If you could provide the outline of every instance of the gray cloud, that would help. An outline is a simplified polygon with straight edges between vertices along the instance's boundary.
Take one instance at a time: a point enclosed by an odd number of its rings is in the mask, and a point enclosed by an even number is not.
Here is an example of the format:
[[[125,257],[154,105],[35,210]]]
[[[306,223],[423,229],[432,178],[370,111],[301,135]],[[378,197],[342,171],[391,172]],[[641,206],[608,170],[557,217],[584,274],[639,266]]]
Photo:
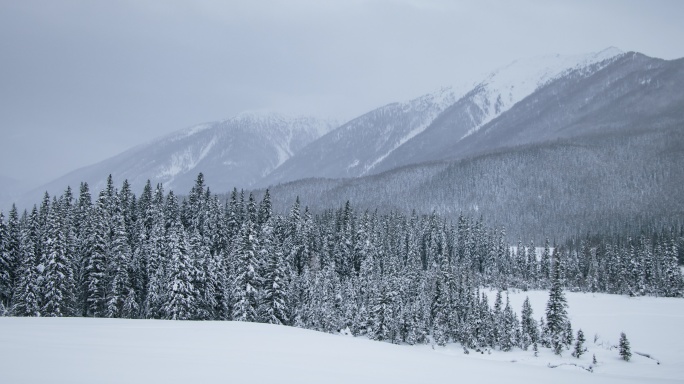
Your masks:
[[[434,0],[322,1],[124,1],[109,2],[26,0],[0,3],[0,138],[0,174],[41,183],[75,168],[96,162],[153,137],[204,121],[220,119],[245,110],[262,109],[348,118],[388,102],[407,99],[446,85],[463,83],[517,58],[552,53],[579,53],[597,51],[612,45],[668,59],[684,56],[683,2],[677,1],[465,1]]]

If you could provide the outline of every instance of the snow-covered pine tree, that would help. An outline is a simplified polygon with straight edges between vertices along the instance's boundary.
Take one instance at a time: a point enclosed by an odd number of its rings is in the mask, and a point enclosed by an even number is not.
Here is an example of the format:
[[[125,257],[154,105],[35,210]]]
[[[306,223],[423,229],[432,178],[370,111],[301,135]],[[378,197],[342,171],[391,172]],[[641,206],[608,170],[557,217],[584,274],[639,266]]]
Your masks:
[[[619,343],[619,353],[622,359],[628,362],[631,358],[631,351],[630,344],[624,332],[622,332],[620,336]]]
[[[229,240],[226,235],[225,227],[222,218],[221,206],[217,197],[207,198],[207,216],[204,221],[204,240],[208,245],[209,249],[208,258],[206,262],[206,274],[204,300],[209,306],[208,310],[212,319],[217,319],[224,320],[229,318],[230,314],[229,310],[228,273],[228,262],[227,257]]]
[[[560,355],[567,342],[567,331],[569,322],[567,314],[567,302],[563,291],[561,278],[562,274],[561,259],[560,252],[556,252],[556,257],[553,264],[553,274],[546,311],[546,333],[545,337],[550,347],[553,349],[555,354]]]
[[[431,316],[432,324],[432,336],[435,343],[443,347],[449,341],[448,337],[449,331],[448,327],[449,325],[448,321],[450,309],[449,304],[450,303],[449,294],[446,282],[447,275],[437,270],[436,273],[434,285],[434,296],[432,304]]]
[[[88,305],[87,298],[86,267],[92,252],[93,241],[92,228],[92,221],[93,215],[91,211],[93,209],[90,191],[87,183],[81,183],[79,191],[79,197],[74,209],[73,220],[75,240],[74,245],[73,265],[74,267],[74,276],[77,294],[77,314],[81,316],[87,316],[87,311]]]
[[[551,280],[552,272],[551,264],[552,254],[550,247],[549,239],[547,238],[545,239],[544,248],[541,256],[540,265],[540,272],[541,288],[549,288],[549,281]]]
[[[166,300],[167,291],[166,291],[168,276],[168,250],[165,237],[166,232],[165,225],[166,221],[164,205],[164,194],[162,186],[158,185],[145,216],[145,220],[149,226],[149,233],[141,246],[143,250],[146,261],[147,286],[145,292],[143,313],[145,318],[163,318],[163,307]]]
[[[250,220],[249,216],[243,223],[234,248],[235,274],[234,290],[232,294],[233,300],[233,310],[232,319],[235,321],[243,321],[254,322],[258,321],[259,296],[262,282],[262,278],[259,274],[261,270],[261,264],[259,258],[259,241],[254,223]]]
[[[501,342],[505,331],[505,326],[503,316],[503,310],[502,291],[498,290],[496,295],[493,309],[492,314],[493,319],[492,340],[492,346],[501,346]]]
[[[11,311],[14,316],[41,316],[40,278],[42,278],[38,269],[37,243],[38,235],[38,211],[34,205],[31,215],[24,218],[21,230],[20,259],[17,284],[13,293],[13,306]]]
[[[262,227],[261,257],[266,261],[264,271],[263,290],[261,301],[261,308],[260,312],[262,320],[267,323],[289,325],[290,323],[290,317],[289,294],[288,289],[290,282],[290,275],[289,264],[280,248],[275,242],[274,236],[269,213],[268,215],[269,219],[262,223]]]
[[[506,306],[503,311],[503,318],[502,318],[504,326],[500,341],[500,346],[503,351],[509,351],[519,343],[519,333],[520,325],[516,315],[511,308],[509,299],[507,294]]]
[[[8,234],[4,218],[4,214],[0,211],[0,311],[3,312],[5,308],[9,308],[13,289],[12,282],[11,270],[13,263],[10,257],[10,253],[6,251],[8,240]]]
[[[580,328],[577,333],[576,343],[575,344],[574,349],[572,353],[572,357],[573,356],[580,359],[581,355],[585,353],[587,349],[584,346],[585,339],[583,331]]]
[[[41,289],[43,297],[41,312],[42,316],[54,317],[71,316],[74,312],[74,283],[71,262],[68,252],[67,234],[63,224],[62,202],[54,198],[47,214],[46,229],[44,236],[44,263],[43,276]]]
[[[387,276],[381,280],[373,298],[370,316],[371,316],[371,330],[369,335],[372,339],[382,341],[384,340],[391,341],[395,339],[395,335],[394,318],[399,315],[394,313],[394,301],[395,297],[388,277]],[[441,343],[441,338],[436,341],[440,345],[444,345],[446,342]]]
[[[521,330],[521,334],[520,345],[523,350],[527,350],[528,347],[533,344],[539,342],[539,331],[537,323],[533,317],[533,311],[528,297],[526,297],[522,307]]]
[[[474,300],[472,306],[475,310],[474,317],[474,326],[470,328],[475,332],[473,336],[476,340],[476,350],[480,351],[487,347],[494,347],[496,344],[494,336],[494,329],[496,325],[494,322],[494,313],[489,307],[487,294],[483,292],[480,296],[478,292],[474,297]],[[480,297],[478,302],[478,296]]]
[[[207,284],[208,280],[209,266],[211,260],[209,240],[205,239],[201,231],[192,225],[188,228],[189,246],[188,252],[192,265],[192,271],[191,280],[194,290],[195,297],[193,298],[194,306],[194,312],[191,318],[199,320],[209,320],[212,315],[213,309],[216,305],[214,288],[214,284]],[[193,213],[187,213],[192,221]]]
[[[106,310],[108,286],[107,263],[107,254],[110,248],[109,235],[109,214],[107,206],[107,198],[105,192],[101,192],[96,205],[93,210],[90,219],[87,223],[88,229],[90,248],[89,253],[83,256],[87,258],[84,262],[85,264],[84,276],[83,276],[85,292],[84,294],[87,306],[85,311],[86,316],[101,317],[105,316]]]
[[[175,320],[191,320],[196,312],[195,303],[196,294],[192,279],[194,268],[189,252],[189,247],[186,234],[181,222],[177,201],[173,192],[169,192],[167,199],[167,207],[169,228],[167,230],[165,238],[167,246],[168,264],[168,276],[163,314],[165,318]]]
[[[16,206],[13,204],[9,212],[7,223],[4,229],[4,236],[2,233],[2,214],[0,211],[0,281],[7,279],[5,284],[0,283],[0,291],[5,290],[3,295],[5,297],[0,300],[6,308],[10,308],[12,304],[12,296],[17,283],[18,265],[20,258],[20,249],[21,233],[19,218]]]
[[[121,206],[122,202],[115,195],[113,204],[114,210],[110,218],[111,238],[111,242],[107,254],[107,272],[109,283],[107,288],[106,317],[121,318],[132,318],[136,316],[138,311],[138,305],[135,298],[131,276],[131,267],[132,255],[128,235],[126,231],[124,212]]]
[[[672,297],[677,297],[682,296],[682,284],[683,286],[682,272],[678,262],[678,255],[679,251],[674,235],[667,244],[663,262],[665,265],[663,266],[664,272],[663,281],[663,285],[665,296]]]

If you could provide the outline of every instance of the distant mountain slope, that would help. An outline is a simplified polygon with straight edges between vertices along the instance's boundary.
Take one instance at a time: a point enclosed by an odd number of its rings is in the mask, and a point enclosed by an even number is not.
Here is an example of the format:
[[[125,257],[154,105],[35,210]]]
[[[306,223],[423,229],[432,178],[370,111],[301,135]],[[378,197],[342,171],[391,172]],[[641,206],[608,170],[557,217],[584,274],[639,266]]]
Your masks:
[[[599,52],[582,55],[554,55],[518,60],[492,73],[463,97],[437,117],[424,131],[389,155],[384,161],[375,168],[375,173],[395,168],[399,166],[452,157],[461,157],[460,153],[452,151],[455,145],[476,133],[483,127],[547,84],[575,72],[593,73],[624,54],[614,47]],[[479,152],[479,148],[471,147],[471,153]]]
[[[447,146],[435,148],[432,157],[440,159],[461,158],[518,146],[592,134],[675,126],[684,122],[684,59],[669,61],[651,58],[637,53],[629,53],[616,58],[606,65],[595,68],[572,71],[565,76],[549,83],[518,103],[507,112],[484,126],[477,132]]]
[[[371,171],[396,149],[426,129],[439,114],[461,97],[463,92],[449,87],[404,103],[395,103],[376,109],[350,121],[305,147],[259,183],[265,185],[311,177],[321,177],[338,178],[363,176]]]
[[[407,166],[376,175],[344,180],[314,179],[303,180],[271,187],[274,209],[287,211],[297,196],[314,211],[342,205],[349,200],[355,208],[383,211],[396,210],[409,213],[414,210],[419,214],[435,213],[456,219],[461,213],[484,216],[491,225],[505,226],[511,240],[536,238],[540,242],[544,236],[560,241],[577,233],[639,230],[641,226],[679,223],[684,224],[684,153],[684,126],[634,131],[627,134],[617,133],[597,134],[516,148],[456,161],[444,161]]]
[[[190,190],[198,173],[203,171],[213,191],[228,191],[234,187],[246,188],[273,170],[305,145],[334,128],[334,123],[309,117],[287,117],[272,113],[243,113],[227,120],[194,126],[129,150],[121,154],[91,166],[77,170],[38,189],[37,193],[47,190],[51,193],[61,192],[69,185],[77,189],[81,181],[87,181],[94,190],[102,189],[108,175],[112,174],[117,184],[126,179],[137,189],[141,189],[149,178],[154,183],[163,183],[165,187],[183,193]],[[33,196],[33,202],[40,201]]]
[[[565,75],[573,70],[599,70],[597,63],[606,63],[623,54],[619,49],[611,48],[598,53],[570,56],[556,55],[519,60],[490,74],[472,89],[463,86],[461,91],[448,88],[405,103],[396,103],[374,110],[351,121],[308,145],[262,181],[261,186],[311,177],[339,178],[344,177],[356,177],[388,170],[399,166],[444,158],[442,151],[469,136],[547,83]]]
[[[636,53],[628,53],[595,65],[571,71],[547,83],[477,130],[459,140],[449,142],[448,136],[427,145],[425,153],[440,161],[418,163],[362,178],[346,180],[307,180],[274,187],[275,205],[284,207],[298,195],[314,209],[343,204],[347,199],[362,209],[397,209],[428,214],[434,212],[455,217],[462,212],[481,214],[491,222],[505,226],[512,237],[542,235],[561,239],[578,231],[615,231],[634,230],[644,225],[657,225],[682,221],[684,212],[684,121],[684,59],[668,61],[652,58]],[[452,111],[452,106],[427,129],[407,144],[426,137]]]

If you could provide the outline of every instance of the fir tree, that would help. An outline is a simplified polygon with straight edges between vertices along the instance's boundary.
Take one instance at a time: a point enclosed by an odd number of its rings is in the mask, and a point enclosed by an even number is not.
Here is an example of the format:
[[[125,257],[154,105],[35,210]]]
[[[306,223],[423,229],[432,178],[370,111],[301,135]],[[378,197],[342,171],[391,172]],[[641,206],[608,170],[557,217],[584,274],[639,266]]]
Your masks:
[[[194,300],[197,296],[195,290],[192,279],[194,268],[189,252],[189,248],[185,231],[181,222],[176,198],[171,191],[166,201],[170,217],[168,218],[169,226],[165,237],[167,246],[168,264],[168,277],[166,291],[167,293],[163,307],[163,313],[165,318],[175,320],[185,320],[192,319],[196,309],[196,304]]]
[[[4,216],[2,212],[0,212],[0,305],[3,309],[9,307],[12,293],[12,285],[11,268],[13,263],[10,259],[10,254],[6,251],[8,235],[4,220]]]
[[[74,284],[72,268],[68,253],[66,232],[63,223],[63,218],[60,203],[54,198],[52,205],[47,213],[46,230],[44,240],[44,259],[42,286],[43,301],[41,311],[41,315],[57,317],[73,315],[74,295]]]
[[[262,257],[267,260],[263,284],[262,313],[262,318],[265,322],[273,324],[282,324],[286,325],[290,324],[290,317],[289,296],[288,291],[290,276],[289,266],[282,251],[272,244],[272,240],[267,242]],[[262,226],[262,237],[270,238],[267,222]]]
[[[631,353],[630,344],[624,332],[622,332],[620,336],[619,343],[619,353],[622,359],[628,362],[631,358]]]
[[[531,305],[529,301],[529,297],[526,297],[522,308],[521,331],[521,337],[520,344],[522,349],[525,350],[532,344],[539,342],[539,332],[537,323],[533,317],[533,311]]]
[[[567,304],[562,287],[561,274],[561,261],[560,256],[556,256],[553,267],[554,271],[551,289],[549,293],[549,299],[547,303],[546,314],[546,341],[553,350],[555,354],[560,355],[562,350],[567,344],[567,334],[569,323],[567,315]]]
[[[519,323],[515,314],[509,304],[507,299],[507,303],[503,314],[504,332],[501,339],[500,344],[502,351],[510,351],[514,346],[518,345],[519,329]]]
[[[576,344],[575,342],[574,350],[572,354],[574,357],[578,358],[582,357],[580,356],[585,353],[587,349],[584,346],[585,339],[584,334],[580,328],[577,333]]]
[[[235,254],[234,259],[236,264],[234,289],[233,294],[233,311],[232,318],[236,321],[245,321],[254,322],[258,320],[259,299],[261,287],[262,279],[260,275],[261,267],[258,252],[258,248],[259,244],[256,230],[252,221],[247,219],[243,224],[240,234],[237,240],[234,252]]]
[[[40,273],[38,267],[38,257],[36,253],[37,247],[36,245],[38,236],[38,212],[34,205],[31,215],[25,221],[21,231],[20,254],[20,263],[18,275],[18,282],[14,292],[12,313],[16,316],[41,316],[41,311],[40,304],[41,300],[39,283]]]
[[[15,205],[13,205],[8,216],[8,220],[6,226],[3,220],[2,214],[0,211],[0,302],[6,308],[10,308],[12,304],[12,296],[17,283],[18,264],[20,259],[20,225],[17,210]]]
[[[119,205],[115,203],[115,209],[114,213],[111,217],[111,245],[107,257],[108,262],[107,273],[110,279],[107,294],[106,313],[106,317],[121,317],[130,318],[136,316],[138,306],[135,300],[135,296],[131,276],[131,262],[132,257],[125,226],[125,220],[124,215]]]
[[[109,288],[107,282],[107,253],[109,249],[109,216],[107,210],[107,199],[103,191],[98,199],[97,205],[93,210],[91,217],[88,223],[88,232],[91,237],[88,241],[90,242],[90,248],[84,256],[86,259],[83,279],[85,292],[84,294],[87,306],[86,311],[86,316],[103,317],[106,312],[106,306],[107,292]]]

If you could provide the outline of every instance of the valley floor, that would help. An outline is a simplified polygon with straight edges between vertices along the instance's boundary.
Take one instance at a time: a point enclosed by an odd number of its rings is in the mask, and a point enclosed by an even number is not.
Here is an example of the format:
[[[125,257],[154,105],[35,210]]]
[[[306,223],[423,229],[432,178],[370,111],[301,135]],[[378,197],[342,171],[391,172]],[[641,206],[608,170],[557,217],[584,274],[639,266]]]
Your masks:
[[[586,335],[588,352],[579,359],[570,356],[570,350],[559,357],[542,347],[537,358],[532,351],[520,351],[464,354],[461,345],[451,344],[446,347],[396,345],[287,327],[251,323],[65,318],[0,318],[0,381],[4,383],[185,383],[241,382],[250,383],[428,383],[432,382],[525,383],[629,383],[684,382],[684,300],[648,297],[634,298],[602,294],[566,293],[574,331],[581,328]],[[548,293],[544,291],[510,293],[511,304],[518,313],[525,297],[529,296],[537,319],[543,315]],[[630,363],[620,360],[616,346],[621,332],[625,332],[630,341],[633,355]],[[581,367],[590,367],[594,353],[598,361],[592,374]]]

